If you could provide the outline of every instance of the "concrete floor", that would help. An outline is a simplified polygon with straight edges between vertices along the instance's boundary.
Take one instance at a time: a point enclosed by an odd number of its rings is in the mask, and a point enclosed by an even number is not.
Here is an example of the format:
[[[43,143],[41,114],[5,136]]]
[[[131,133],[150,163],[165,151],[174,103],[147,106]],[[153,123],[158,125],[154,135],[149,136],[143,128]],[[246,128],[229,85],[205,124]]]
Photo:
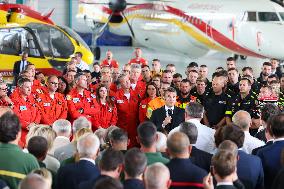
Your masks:
[[[204,64],[208,66],[209,70],[209,78],[214,72],[216,68],[221,66],[226,69],[226,58],[232,55],[231,54],[217,53],[198,58],[199,59],[192,59],[183,55],[179,55],[171,53],[164,53],[160,52],[150,49],[141,47],[143,53],[143,57],[147,59],[150,64],[152,59],[157,58],[161,61],[163,68],[169,63],[175,64],[177,68],[177,72],[180,73],[184,76],[185,69],[188,64],[193,61],[197,62],[200,65]],[[105,54],[108,49],[112,51],[115,59],[122,65],[128,62],[130,58],[134,56],[133,52],[135,48],[131,47],[115,47],[105,46],[101,48],[101,59],[105,58]],[[268,60],[257,58],[249,57],[245,60],[237,59],[237,67],[240,72],[244,66],[249,66],[253,68],[256,77],[258,77],[261,70],[262,63]]]

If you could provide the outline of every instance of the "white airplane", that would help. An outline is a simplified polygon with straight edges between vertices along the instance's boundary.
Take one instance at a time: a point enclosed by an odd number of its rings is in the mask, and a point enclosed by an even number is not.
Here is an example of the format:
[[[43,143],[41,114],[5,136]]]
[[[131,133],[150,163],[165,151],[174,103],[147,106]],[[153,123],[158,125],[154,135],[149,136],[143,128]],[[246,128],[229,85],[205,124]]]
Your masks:
[[[243,58],[250,56],[262,58],[275,58],[284,60],[284,8],[277,4],[268,0],[168,0],[126,0],[87,0],[80,0],[77,17],[87,23],[106,23],[105,26],[108,25],[111,32],[120,35],[130,35],[136,44],[155,49],[181,53],[191,57],[199,57],[207,54],[213,51],[227,52],[239,55]]]

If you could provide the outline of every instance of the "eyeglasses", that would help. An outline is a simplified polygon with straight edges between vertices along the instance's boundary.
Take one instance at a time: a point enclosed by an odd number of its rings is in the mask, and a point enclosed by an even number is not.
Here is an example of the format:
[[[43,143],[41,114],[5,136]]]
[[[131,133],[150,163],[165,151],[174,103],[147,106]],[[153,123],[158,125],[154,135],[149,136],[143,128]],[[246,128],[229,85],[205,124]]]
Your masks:
[[[49,82],[54,85],[58,85],[60,83],[53,82]]]

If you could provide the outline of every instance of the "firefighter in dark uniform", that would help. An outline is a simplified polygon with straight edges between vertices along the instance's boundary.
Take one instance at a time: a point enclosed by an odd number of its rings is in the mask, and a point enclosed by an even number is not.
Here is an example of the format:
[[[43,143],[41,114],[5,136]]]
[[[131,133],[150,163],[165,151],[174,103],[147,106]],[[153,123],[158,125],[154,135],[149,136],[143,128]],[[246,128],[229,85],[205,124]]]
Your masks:
[[[237,69],[235,68],[230,68],[228,71],[228,78],[227,89],[226,93],[232,95],[230,96],[234,96],[238,94],[239,92],[239,74]]]
[[[204,101],[204,106],[205,112],[203,122],[204,120],[204,124],[217,129],[217,128],[225,125],[226,123],[225,114],[227,107],[228,95],[223,91],[225,86],[225,80],[223,76],[216,74],[212,81],[212,90],[209,94],[205,96]]]
[[[196,97],[196,102],[197,102],[203,105],[204,98],[209,94],[209,90],[207,90],[207,78],[203,78],[199,77],[196,82],[196,87],[195,87],[190,91],[191,95]]]
[[[250,67],[244,67],[242,70],[242,77],[244,77],[248,78],[251,82],[251,92],[256,93],[254,94],[258,94],[260,90],[261,85],[260,81],[259,83],[256,79],[254,79],[253,73],[253,69]]]
[[[190,83],[187,79],[183,79],[180,84],[180,92],[178,96],[177,95],[177,99],[178,107],[185,109],[186,105],[190,102],[194,102],[196,101],[196,97],[191,95],[190,92],[191,86],[190,88]]]
[[[249,112],[252,118],[252,125],[250,131],[251,135],[254,136],[254,135],[257,131],[260,125],[260,111],[259,109],[257,97],[251,93],[251,83],[249,79],[245,77],[244,77],[240,80],[239,85],[240,93],[236,96],[232,97],[229,101],[227,108],[226,115],[226,120],[227,124],[231,124],[231,119],[232,117],[237,111],[242,110]]]

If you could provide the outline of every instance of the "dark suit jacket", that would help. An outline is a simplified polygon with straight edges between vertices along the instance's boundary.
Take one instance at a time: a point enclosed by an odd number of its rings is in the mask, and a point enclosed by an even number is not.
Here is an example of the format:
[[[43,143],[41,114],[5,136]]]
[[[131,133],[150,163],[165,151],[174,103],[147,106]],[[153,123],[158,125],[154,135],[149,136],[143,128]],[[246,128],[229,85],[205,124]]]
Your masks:
[[[273,181],[277,174],[281,168],[282,167],[281,162],[281,153],[284,147],[284,141],[277,141],[272,144],[258,151],[257,155],[259,156],[262,162],[265,176],[265,188],[267,189],[271,188]]]
[[[99,176],[94,178],[80,183],[77,188],[80,189],[93,189],[95,184],[97,184],[95,183],[101,179],[109,177],[110,176],[104,175],[99,175]]]
[[[165,126],[165,130],[169,133],[170,131],[176,127],[181,123],[184,122],[184,113],[185,113],[184,109],[180,108],[175,106],[174,109],[172,117],[172,119],[171,123]],[[166,113],[165,106],[162,106],[161,108],[154,110],[150,119],[156,126],[158,131],[164,131],[163,127],[162,129],[162,124],[164,120],[165,119],[167,114]]]
[[[263,146],[261,146],[252,150],[252,155],[257,155],[257,152],[262,149],[274,143],[272,142],[274,141],[270,141],[268,142]]]
[[[239,178],[244,185],[246,189],[262,189],[264,185],[264,176],[262,164],[260,159],[256,156],[248,154],[245,152],[241,150],[238,151],[239,159],[237,163],[237,173],[239,177]]]
[[[212,154],[206,152],[199,149],[194,146],[192,146],[191,155],[190,153],[190,158],[192,162],[192,163],[205,170],[208,172],[210,171],[211,160],[212,158]]]
[[[233,185],[218,185],[220,186],[216,186],[216,189],[238,189]]]
[[[143,189],[145,188],[142,180],[136,179],[128,179],[123,182],[124,188],[125,189]]]
[[[193,164],[190,159],[186,159],[174,158],[175,159],[171,159],[169,163],[165,165],[169,168],[170,172],[170,177],[172,181],[171,189],[190,189],[203,188],[203,186],[201,187],[195,187],[203,183],[203,178],[207,175],[206,171]],[[174,184],[178,182],[179,183],[190,183],[196,185],[194,186],[191,185],[182,187],[181,186],[177,186]]]
[[[77,189],[79,184],[82,182],[95,178],[97,178],[100,174],[99,170],[96,165],[95,166],[92,162],[85,160],[80,160],[79,162],[65,165],[58,170],[56,180],[56,189]]]
[[[18,79],[21,68],[20,69],[21,63],[22,60],[18,60],[20,61],[16,61],[14,64],[13,71],[14,81],[15,86]],[[30,64],[29,60],[28,62],[27,60],[27,64]]]
[[[283,189],[284,187],[284,178],[283,180],[284,176],[284,168],[282,168],[278,173],[275,179],[274,180],[272,187],[274,189]]]

